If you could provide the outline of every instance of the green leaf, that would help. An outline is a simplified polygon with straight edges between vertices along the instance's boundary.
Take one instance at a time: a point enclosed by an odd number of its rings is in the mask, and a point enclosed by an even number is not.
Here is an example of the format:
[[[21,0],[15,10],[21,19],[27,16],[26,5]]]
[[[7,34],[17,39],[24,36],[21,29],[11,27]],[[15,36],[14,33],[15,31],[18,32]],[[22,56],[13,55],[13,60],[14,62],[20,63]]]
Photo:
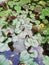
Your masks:
[[[45,19],[45,17],[42,13],[42,15],[40,15],[40,19]]]
[[[48,24],[48,20],[47,19],[43,19],[43,23],[46,24]]]
[[[25,1],[26,0],[21,0],[20,3],[20,4],[24,5],[31,2],[29,1],[31,0],[27,0]]]
[[[49,14],[49,8],[48,7],[44,9],[43,9],[41,14],[45,16],[49,16],[48,12]]]
[[[49,65],[49,57],[48,56],[44,56],[43,58],[43,62],[45,65]]]
[[[34,10],[34,6],[32,4],[30,7],[31,10]]]
[[[46,38],[42,36],[39,34],[39,33],[34,36],[38,39],[40,45],[41,42],[42,44],[46,42],[47,39]]]
[[[6,26],[8,23],[4,20],[6,20],[4,16],[3,18],[0,19],[0,27]]]
[[[11,9],[7,9],[9,10],[3,11],[0,12],[0,16],[4,17],[5,16],[10,14],[11,13]]]
[[[21,12],[21,7],[19,6],[15,6],[14,8],[17,12]]]
[[[30,59],[29,55],[25,49],[22,53],[21,51],[20,60],[21,62],[28,61],[26,60]]]
[[[21,51],[20,58],[20,62],[25,63],[27,65],[37,65],[35,64],[39,65],[37,63],[33,62],[33,58],[36,56],[33,54],[29,54],[25,49],[22,53]]]
[[[44,44],[46,43],[47,39],[44,37],[42,37],[42,39],[41,43]]]
[[[35,20],[35,22],[38,26],[40,23],[40,21],[39,20]]]
[[[4,55],[0,55],[0,65],[10,65],[9,60],[5,58],[5,56]]]
[[[31,11],[30,14],[31,19],[32,18],[35,17],[35,13],[34,15]]]
[[[45,1],[39,1],[39,3],[37,4],[44,5],[47,3]]]
[[[49,35],[49,28],[45,28],[47,29],[43,31],[44,36],[45,35]]]
[[[15,5],[15,2],[13,1],[9,1],[8,4],[11,8]]]
[[[29,38],[26,40],[25,41],[25,46],[28,47],[32,46],[37,47],[39,44],[37,40],[36,41],[36,37],[32,37],[34,38]]]
[[[10,50],[8,46],[8,44],[6,44],[0,43],[0,52],[9,51]]]

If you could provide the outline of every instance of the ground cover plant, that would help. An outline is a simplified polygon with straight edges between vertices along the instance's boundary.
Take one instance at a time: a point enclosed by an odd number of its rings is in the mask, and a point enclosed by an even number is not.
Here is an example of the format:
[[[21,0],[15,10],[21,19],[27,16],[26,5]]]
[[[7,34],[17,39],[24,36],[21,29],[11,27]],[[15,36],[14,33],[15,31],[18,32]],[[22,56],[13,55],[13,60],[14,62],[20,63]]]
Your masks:
[[[6,64],[11,65],[49,65],[49,0],[1,0],[0,3],[0,65],[8,65]]]

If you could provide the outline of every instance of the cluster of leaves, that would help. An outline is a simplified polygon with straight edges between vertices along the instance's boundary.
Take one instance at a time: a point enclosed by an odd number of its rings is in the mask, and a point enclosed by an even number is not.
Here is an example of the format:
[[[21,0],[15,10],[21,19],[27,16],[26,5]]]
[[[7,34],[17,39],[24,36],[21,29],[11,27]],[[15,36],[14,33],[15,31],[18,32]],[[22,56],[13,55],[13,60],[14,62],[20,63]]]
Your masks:
[[[45,19],[46,16],[49,17],[49,13],[48,15],[49,11],[49,7],[46,8],[42,10],[40,18],[42,19],[44,24],[48,24],[48,19]]]
[[[28,52],[26,50],[22,52],[20,58],[20,62],[23,63],[28,64],[26,65],[31,65],[35,64],[33,65],[39,65],[35,62],[33,62],[33,58],[37,56],[35,52],[35,56],[34,54],[28,54]]]
[[[23,0],[11,0],[13,1],[9,1],[6,5],[7,5],[7,10],[4,10],[3,7],[0,7],[0,52],[8,51],[9,50],[8,43],[12,41],[14,44],[14,42],[18,42],[19,45],[21,41],[21,43],[24,43],[23,47],[25,44],[25,50],[21,51],[22,50],[20,49],[19,49],[21,52],[20,57],[20,63],[25,63],[27,65],[38,65],[38,63],[34,62],[33,59],[39,57],[40,57],[40,59],[42,58],[38,55],[38,51],[33,50],[35,51],[31,54],[30,55],[27,51],[28,47],[32,46],[36,48],[36,47],[39,48],[37,47],[41,45],[42,44],[46,44],[44,43],[49,42],[49,1],[43,0],[42,1],[36,0],[25,0],[27,1]],[[48,56],[44,56],[42,53],[42,50],[40,54],[39,52],[39,54],[43,55],[43,59],[42,57],[43,62],[45,65],[49,65],[48,62],[49,64],[48,60],[49,62],[49,57]],[[22,39],[19,41],[20,37]],[[20,45],[23,50],[22,46],[20,44],[19,47]],[[4,63],[9,63],[7,61]],[[2,57],[1,55],[0,57]],[[1,65],[3,65],[2,63]]]

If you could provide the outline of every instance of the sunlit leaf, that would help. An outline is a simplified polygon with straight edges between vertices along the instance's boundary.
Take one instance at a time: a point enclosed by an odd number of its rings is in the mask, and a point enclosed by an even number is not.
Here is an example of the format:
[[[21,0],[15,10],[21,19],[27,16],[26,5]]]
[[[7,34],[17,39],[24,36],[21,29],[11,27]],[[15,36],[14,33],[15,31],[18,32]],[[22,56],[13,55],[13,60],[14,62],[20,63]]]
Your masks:
[[[8,58],[7,60],[4,55],[0,55],[0,65],[7,65],[5,64],[10,65]]]
[[[42,32],[44,33],[42,34],[49,35],[49,28],[48,28]]]
[[[49,57],[48,56],[44,56],[43,58],[43,62],[45,65],[49,65]]]
[[[9,51],[10,50],[8,46],[8,44],[4,44],[0,43],[0,52]]]

